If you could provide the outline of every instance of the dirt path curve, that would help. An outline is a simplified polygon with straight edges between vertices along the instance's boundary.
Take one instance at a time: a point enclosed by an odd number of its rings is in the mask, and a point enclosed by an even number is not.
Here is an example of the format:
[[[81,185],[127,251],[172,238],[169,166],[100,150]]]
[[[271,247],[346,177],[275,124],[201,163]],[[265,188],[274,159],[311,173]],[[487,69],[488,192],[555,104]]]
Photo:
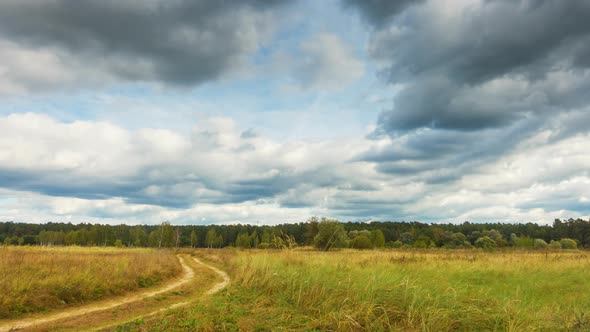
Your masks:
[[[226,272],[215,267],[211,265],[205,263],[198,259],[193,256],[193,260],[197,263],[202,265],[212,270],[222,277],[222,281],[216,284],[211,288],[205,292],[205,295],[212,295],[220,291],[229,285],[230,279],[229,275]],[[128,317],[126,322],[132,321],[136,319],[143,318],[147,318],[151,317],[168,310],[181,307],[188,305],[194,301],[185,301],[183,302],[179,302],[169,306],[153,311],[149,313],[140,315],[132,318]],[[91,331],[101,331],[105,329],[114,327],[121,324],[121,322],[111,325],[101,326]]]
[[[218,275],[222,277],[223,281],[220,282],[216,284],[210,289],[206,292],[207,295],[211,295],[216,293],[220,291],[226,287],[229,283],[230,279],[227,273],[215,267],[205,263],[194,257],[193,258],[196,262],[209,268],[216,272]]]
[[[156,289],[138,293],[131,294],[127,296],[118,298],[111,300],[106,300],[74,308],[69,309],[56,313],[49,314],[44,316],[11,321],[0,324],[0,331],[11,331],[46,323],[66,318],[69,318],[98,311],[109,309],[118,306],[143,299],[143,298],[150,297],[169,291],[182,285],[190,281],[194,276],[194,271],[191,267],[187,265],[182,257],[177,256],[183,269],[183,273],[182,277],[162,287]]]

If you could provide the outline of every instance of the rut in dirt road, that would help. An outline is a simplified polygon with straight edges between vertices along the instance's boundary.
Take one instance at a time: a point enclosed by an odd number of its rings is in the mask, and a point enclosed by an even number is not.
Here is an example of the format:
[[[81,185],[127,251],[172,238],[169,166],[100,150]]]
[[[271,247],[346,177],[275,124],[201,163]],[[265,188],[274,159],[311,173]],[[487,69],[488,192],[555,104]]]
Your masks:
[[[224,289],[230,283],[230,278],[228,274],[224,271],[217,268],[211,265],[205,263],[198,259],[194,257],[193,258],[194,261],[212,270],[217,274],[222,277],[223,280],[215,285],[204,293],[206,295],[212,295]],[[183,302],[179,302],[165,308],[162,308],[158,310],[131,318],[127,321],[132,321],[136,319],[144,318],[148,318],[163,312],[167,310],[173,309],[189,305],[193,301],[187,301]],[[107,328],[111,328],[120,324],[120,323],[108,326],[103,326],[93,330],[94,331],[101,331]]]

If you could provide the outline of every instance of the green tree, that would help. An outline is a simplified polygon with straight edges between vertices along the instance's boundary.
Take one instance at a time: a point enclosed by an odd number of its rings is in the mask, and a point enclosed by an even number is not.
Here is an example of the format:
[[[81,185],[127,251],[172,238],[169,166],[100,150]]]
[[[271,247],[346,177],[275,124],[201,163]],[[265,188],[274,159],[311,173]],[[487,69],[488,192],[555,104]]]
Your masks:
[[[163,246],[166,247],[173,247],[175,244],[176,235],[174,230],[170,222],[166,221],[160,224],[158,228],[158,246],[159,248]]]
[[[369,249],[373,247],[373,245],[371,241],[368,237],[364,235],[353,237],[355,238],[351,240],[351,247],[357,249]]]
[[[405,232],[400,235],[400,241],[404,244],[410,244],[414,242],[414,237],[412,233],[410,232]]]
[[[247,232],[245,233],[240,233],[237,238],[235,242],[236,247],[241,248],[247,249],[251,248],[251,241],[250,237]]]
[[[150,247],[159,247],[160,243],[160,239],[159,232],[158,230],[155,230],[151,231],[148,238],[148,242]]]
[[[260,243],[259,237],[256,230],[254,230],[254,232],[250,235],[251,247],[252,248],[257,248],[259,243]]]
[[[195,230],[193,229],[190,235],[191,247],[194,248],[198,246],[198,238]]]
[[[318,224],[319,226],[319,221],[317,217],[313,217],[309,219],[308,218],[305,228],[305,235],[304,233],[305,240],[305,244],[309,245],[313,244],[317,235],[319,231]],[[265,238],[264,240],[263,238],[261,242],[265,242]],[[270,242],[270,238],[269,238],[267,242]]]
[[[327,251],[334,247],[344,247],[346,244],[346,238],[347,240],[346,232],[343,225],[339,221],[323,218],[318,225],[318,234],[315,236],[314,243],[317,248],[322,250]]]
[[[383,232],[380,230],[374,230],[372,231],[371,232],[371,237],[370,239],[373,247],[376,248],[383,248],[385,243],[385,240]]]
[[[129,232],[130,237],[131,245],[138,247],[146,246],[148,241],[147,240],[147,235],[144,229],[140,226],[136,226],[132,228],[131,228]]]
[[[223,239],[222,235],[218,234],[217,233],[215,229],[216,228],[210,228],[207,233],[206,236],[206,243],[208,248],[221,247],[223,244]]]

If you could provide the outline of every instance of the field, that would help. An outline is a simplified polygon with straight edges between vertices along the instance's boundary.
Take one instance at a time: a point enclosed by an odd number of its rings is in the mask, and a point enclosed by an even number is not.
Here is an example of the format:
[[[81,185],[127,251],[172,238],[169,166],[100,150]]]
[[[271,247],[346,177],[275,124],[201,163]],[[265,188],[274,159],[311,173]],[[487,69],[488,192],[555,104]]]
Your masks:
[[[143,249],[90,248],[70,247],[49,248],[39,247],[15,247],[5,246],[0,248],[0,318],[15,318],[27,313],[42,312],[79,305],[83,303],[119,295],[139,289],[149,287],[180,274],[181,268],[176,256],[169,252]]]
[[[321,252],[309,249],[281,250],[183,249],[177,252],[194,272],[189,283],[161,295],[136,301],[121,308],[45,323],[27,330],[54,331],[76,331],[90,326],[107,331],[553,331],[590,330],[590,253],[578,250],[546,251],[526,251],[512,250],[489,252],[478,250],[348,250]],[[0,252],[2,292],[0,296],[4,317],[16,318],[30,312],[61,309],[139,289],[182,273],[175,254],[170,251],[104,248],[23,248],[3,247]],[[228,287],[213,295],[208,294],[221,279],[212,268],[193,260],[190,255],[228,272],[231,281]]]
[[[312,331],[535,331],[590,330],[590,254],[581,251],[541,252],[513,251],[499,252],[434,250],[416,251],[343,251],[326,253],[313,251],[260,251],[202,250],[196,254],[230,272],[232,283],[228,289],[206,301],[199,301],[190,307],[169,312],[156,320],[142,320],[120,326],[117,331],[176,331],[180,330],[227,331],[265,331],[290,330]]]

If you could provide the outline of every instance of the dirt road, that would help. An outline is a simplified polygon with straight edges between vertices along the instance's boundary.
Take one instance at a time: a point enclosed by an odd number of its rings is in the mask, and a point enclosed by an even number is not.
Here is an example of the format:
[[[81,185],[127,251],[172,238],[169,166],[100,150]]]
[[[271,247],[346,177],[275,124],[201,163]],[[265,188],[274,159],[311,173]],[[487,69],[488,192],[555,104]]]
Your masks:
[[[116,299],[106,300],[45,315],[25,319],[8,321],[0,323],[0,332],[5,331],[12,331],[64,319],[71,318],[94,312],[106,310],[122,305],[158,295],[169,291],[191,281],[195,275],[194,270],[186,263],[182,257],[177,256],[183,269],[183,273],[181,277],[163,286],[153,290],[131,294],[123,297],[117,297]],[[229,276],[224,272],[195,258],[192,258],[198,263],[210,268],[223,278],[222,282],[216,284],[205,293],[207,294],[213,294],[226,287],[229,282]],[[172,308],[186,305],[190,302],[180,302],[144,316],[148,316]]]

